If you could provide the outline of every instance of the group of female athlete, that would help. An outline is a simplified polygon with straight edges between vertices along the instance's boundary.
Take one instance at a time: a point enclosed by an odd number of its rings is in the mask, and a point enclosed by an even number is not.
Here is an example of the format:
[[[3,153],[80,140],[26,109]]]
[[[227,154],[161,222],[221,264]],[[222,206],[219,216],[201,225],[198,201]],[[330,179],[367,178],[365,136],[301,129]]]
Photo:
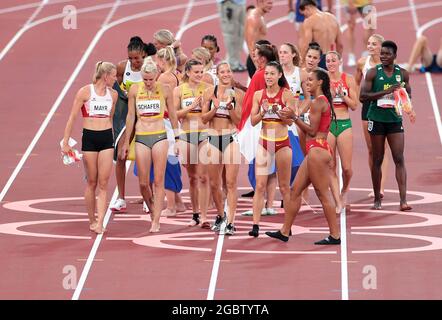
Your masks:
[[[126,160],[134,158],[144,210],[151,213],[150,232],[160,232],[160,216],[172,216],[185,209],[179,194],[182,189],[180,164],[188,171],[191,204],[193,213],[189,225],[219,231],[224,226],[223,233],[233,236],[237,201],[237,178],[244,149],[252,149],[256,182],[253,204],[253,225],[248,234],[258,238],[260,216],[267,208],[265,197],[270,198],[269,184],[278,182],[283,201],[285,219],[282,228],[275,232],[265,232],[268,236],[288,242],[294,220],[307,188],[311,183],[321,203],[329,226],[330,235],[315,244],[340,244],[340,234],[336,216],[345,205],[352,174],[352,127],[349,112],[359,106],[359,89],[369,71],[376,93],[370,93],[371,88],[364,87],[362,117],[368,149],[371,154],[373,137],[380,134],[370,132],[370,120],[367,116],[368,111],[378,112],[375,103],[393,91],[390,87],[398,88],[393,82],[382,88],[376,84],[379,65],[387,78],[390,71],[382,57],[383,39],[379,34],[369,37],[367,48],[370,55],[359,61],[355,77],[339,70],[343,60],[339,53],[332,51],[326,53],[327,71],[318,67],[322,51],[315,42],[310,45],[305,57],[301,57],[295,45],[285,42],[279,48],[267,41],[258,41],[252,56],[257,69],[247,89],[236,81],[228,63],[217,58],[218,47],[217,40],[212,34],[202,38],[200,47],[194,49],[189,57],[184,54],[180,44],[169,30],[159,30],[154,34],[152,43],[146,44],[138,37],[131,38],[128,48],[128,58],[117,65],[107,62],[97,62],[92,83],[78,90],[64,134],[62,153],[72,151],[68,143],[76,116],[81,109],[83,117],[82,148],[87,179],[85,197],[91,230],[99,234],[104,232],[103,222],[107,204],[106,191],[114,160],[119,197],[109,206],[114,211],[126,210],[125,190]],[[373,181],[376,210],[380,208],[380,198],[383,194],[383,184]],[[336,171],[336,154],[341,158],[343,185],[340,191]],[[209,221],[207,215],[208,207],[213,203],[218,214],[214,222]],[[369,161],[372,173],[380,168],[378,161]],[[401,209],[408,210],[405,195],[401,194]],[[407,73],[402,81],[409,92]],[[394,49],[387,45],[387,54]],[[386,171],[378,175],[385,179]],[[95,195],[98,185],[98,197],[96,202]],[[162,207],[167,198],[167,208]],[[380,159],[373,155],[369,159]]]

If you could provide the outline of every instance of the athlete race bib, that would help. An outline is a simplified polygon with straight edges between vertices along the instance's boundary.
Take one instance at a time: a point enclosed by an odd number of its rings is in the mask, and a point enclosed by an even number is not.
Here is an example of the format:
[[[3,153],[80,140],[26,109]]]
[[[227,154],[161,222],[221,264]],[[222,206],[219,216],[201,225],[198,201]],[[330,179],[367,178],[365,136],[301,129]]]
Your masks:
[[[89,116],[94,117],[109,117],[110,115],[112,105],[112,101],[90,101],[89,108]]]
[[[281,105],[275,103],[271,105],[270,104],[268,109],[264,115],[263,120],[281,120],[277,112],[282,110],[282,109]]]
[[[187,108],[191,106],[195,99],[195,97],[190,97],[192,98],[187,98],[182,100],[182,109]],[[194,110],[188,111],[191,113],[199,113],[203,110],[202,109],[200,105],[193,109]]]
[[[216,112],[216,117],[226,118],[230,117],[229,110],[227,108],[227,102],[220,102],[219,107]]]
[[[161,109],[161,105],[160,100],[143,100],[137,102],[137,107],[138,111],[141,116],[151,116],[160,114]]]
[[[389,94],[385,95],[379,99],[377,101],[377,106],[381,108],[394,108],[395,104],[395,100],[393,92]]]

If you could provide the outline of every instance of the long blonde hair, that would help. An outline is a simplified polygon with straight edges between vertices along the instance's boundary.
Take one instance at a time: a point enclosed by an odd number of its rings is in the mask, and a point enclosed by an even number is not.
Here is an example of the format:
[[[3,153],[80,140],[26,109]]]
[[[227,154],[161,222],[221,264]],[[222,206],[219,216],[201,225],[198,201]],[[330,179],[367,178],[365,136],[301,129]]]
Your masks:
[[[210,53],[206,48],[202,47],[198,47],[194,49],[193,48],[192,53],[197,59],[202,61],[204,68],[205,72],[206,71],[210,70],[213,64],[212,58]]]
[[[95,67],[95,71],[93,77],[93,82],[94,84],[106,74],[107,74],[111,73],[113,69],[116,69],[116,66],[113,64],[109,62],[106,62],[100,61],[96,63]]]
[[[372,37],[376,39],[381,45],[383,41],[384,43],[385,38],[382,35],[378,34],[373,34],[369,37],[371,38]]]
[[[144,62],[141,68],[141,72],[146,73],[158,73],[158,68],[156,64],[152,59],[150,56],[144,59]]]
[[[157,53],[157,57],[164,60],[174,71],[177,67],[177,63],[173,48],[171,46],[167,46],[167,47],[160,49]]]
[[[174,36],[172,32],[166,29],[161,29],[154,33],[153,38],[166,46],[172,45],[172,44],[175,40]]]

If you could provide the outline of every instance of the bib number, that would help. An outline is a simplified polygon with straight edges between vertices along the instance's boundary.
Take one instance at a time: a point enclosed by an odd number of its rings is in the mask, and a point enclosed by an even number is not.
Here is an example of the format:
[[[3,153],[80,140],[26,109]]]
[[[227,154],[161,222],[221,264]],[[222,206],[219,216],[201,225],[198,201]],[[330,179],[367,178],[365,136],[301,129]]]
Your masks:
[[[139,101],[137,104],[137,108],[140,114],[143,115],[156,115],[160,114],[161,106],[160,100],[147,100],[143,101]]]

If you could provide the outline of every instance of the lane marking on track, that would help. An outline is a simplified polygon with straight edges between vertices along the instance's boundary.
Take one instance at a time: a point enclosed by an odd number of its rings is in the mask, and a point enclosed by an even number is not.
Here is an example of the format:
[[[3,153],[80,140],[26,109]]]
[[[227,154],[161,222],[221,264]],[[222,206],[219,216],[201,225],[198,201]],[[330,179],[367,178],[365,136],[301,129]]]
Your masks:
[[[69,79],[66,83],[49,112],[27,149],[25,153],[11,175],[1,193],[0,194],[0,201],[2,201],[18,174],[48,125],[62,101],[97,44],[105,32],[114,27],[132,20],[163,13],[170,12],[186,8],[188,6],[180,4],[146,11],[119,19],[102,27],[95,35],[76,67]],[[92,264],[92,263],[86,263],[82,276],[84,282]],[[98,235],[91,252],[96,252],[103,235]],[[200,1],[194,5],[195,7],[213,4],[212,0]],[[81,293],[79,286],[77,288],[72,299],[78,299]],[[107,225],[110,215],[107,211],[104,224]],[[109,13],[107,19],[111,16]],[[47,18],[42,20],[48,21]],[[27,26],[30,28],[31,24]]]
[[[2,51],[0,55],[0,61],[20,38],[24,33],[33,28],[44,23],[59,19],[63,19],[65,17],[65,13],[58,13],[60,14],[53,15],[37,20],[33,22],[26,23],[22,28],[13,38]],[[85,13],[92,12],[109,8],[113,8],[114,2],[78,9],[76,13],[77,15]],[[131,5],[134,4],[155,1],[153,0],[134,0],[130,1],[123,2],[119,5],[121,6]],[[59,1],[56,3],[69,2],[64,0],[63,1]],[[55,4],[55,2],[53,3],[51,2],[50,4]],[[43,1],[49,1],[45,0]]]
[[[441,146],[442,144],[442,122],[438,104],[432,78],[431,73],[427,72],[426,71],[425,76],[429,92],[431,102],[439,135]],[[424,31],[432,27],[437,24],[442,23],[442,17],[440,17],[429,21],[420,27],[416,28],[416,38],[420,37]],[[416,22],[417,20],[417,12],[416,14]]]
[[[116,0],[111,10],[103,23],[101,27],[103,27],[107,25],[113,17],[117,9],[120,5],[121,4],[121,0]]]
[[[24,164],[48,125],[61,103],[70,88],[84,65],[95,47],[105,32],[114,27],[129,21],[157,14],[164,13],[186,8],[186,5],[181,4],[157,9],[149,10],[119,19],[101,28],[96,34],[83,55],[78,64],[51,108],[49,112],[21,159],[2,190],[0,194],[0,201],[2,201]],[[197,2],[194,6],[202,6],[214,3],[210,0]]]
[[[33,3],[22,5],[4,8],[2,9],[0,9],[0,14],[3,14],[15,12],[19,11],[33,8],[37,7],[42,3],[40,2],[37,2]],[[49,3],[46,4],[51,5],[63,3],[72,2],[72,0],[54,0]]]
[[[190,29],[200,24],[213,20],[217,19],[219,16],[219,14],[214,14],[209,16],[200,18],[195,20],[190,23],[183,25],[183,26],[177,34],[176,37],[177,39],[181,39],[183,34],[189,29]]]
[[[193,3],[194,5],[194,0],[189,0],[189,2],[188,3],[182,19],[179,27],[179,31],[183,30],[182,29],[186,24],[190,15],[192,9]],[[175,37],[178,39],[180,39],[181,38]]]
[[[83,270],[79,281],[76,289],[72,298],[72,300],[78,300],[88,275],[102,239],[104,234],[97,235],[97,237],[91,250],[90,254]],[[156,13],[165,12],[169,12],[175,10],[175,8],[180,8],[183,6],[172,6],[149,11],[123,18],[108,24],[104,25],[97,34],[94,40],[97,38],[97,42],[98,40],[105,31],[114,26],[131,20],[135,17],[143,17],[148,15],[152,15]],[[108,206],[105,218],[104,226],[106,226],[111,216],[112,212]],[[111,203],[115,200],[118,194],[118,188],[115,188],[114,194],[112,198]],[[126,161],[126,175],[130,167]],[[190,7],[188,3],[186,8]],[[116,10],[111,10],[111,13],[115,11]],[[193,2],[193,0],[189,0],[189,2]],[[184,15],[183,19],[187,17]],[[117,0],[116,4],[120,1]],[[106,19],[107,22],[110,19]]]
[[[226,224],[225,220],[221,225],[220,230],[218,237],[214,260],[213,261],[213,265],[209,285],[208,291],[207,300],[214,300],[215,291],[217,290],[216,287],[218,276],[220,264],[223,261],[230,261],[228,260],[221,260],[222,248],[223,248],[225,233],[224,235],[224,231]],[[227,204],[227,198],[224,205],[224,211],[226,214],[226,220],[229,214]]]
[[[341,247],[340,246],[341,258],[341,300],[349,300],[348,277],[348,261],[347,246],[347,242],[346,211],[346,206],[344,205],[340,213]],[[343,184],[342,171],[340,158],[338,158],[337,162],[339,185],[339,192],[341,191]]]
[[[87,259],[79,280],[71,300],[79,300],[82,291],[91,267],[94,261],[98,261],[98,259],[95,259],[99,246],[103,237],[103,234],[98,234],[95,240],[91,250]],[[106,228],[112,212],[108,206],[105,216],[103,225],[105,229]],[[111,203],[117,199],[118,193],[118,188],[116,188],[111,199]],[[127,165],[126,174],[129,168]]]
[[[48,0],[42,0],[37,8],[25,23],[23,27],[17,32],[0,53],[0,62],[3,58],[12,47],[18,40],[24,32],[25,32],[32,21],[41,11],[43,8],[48,2]]]

